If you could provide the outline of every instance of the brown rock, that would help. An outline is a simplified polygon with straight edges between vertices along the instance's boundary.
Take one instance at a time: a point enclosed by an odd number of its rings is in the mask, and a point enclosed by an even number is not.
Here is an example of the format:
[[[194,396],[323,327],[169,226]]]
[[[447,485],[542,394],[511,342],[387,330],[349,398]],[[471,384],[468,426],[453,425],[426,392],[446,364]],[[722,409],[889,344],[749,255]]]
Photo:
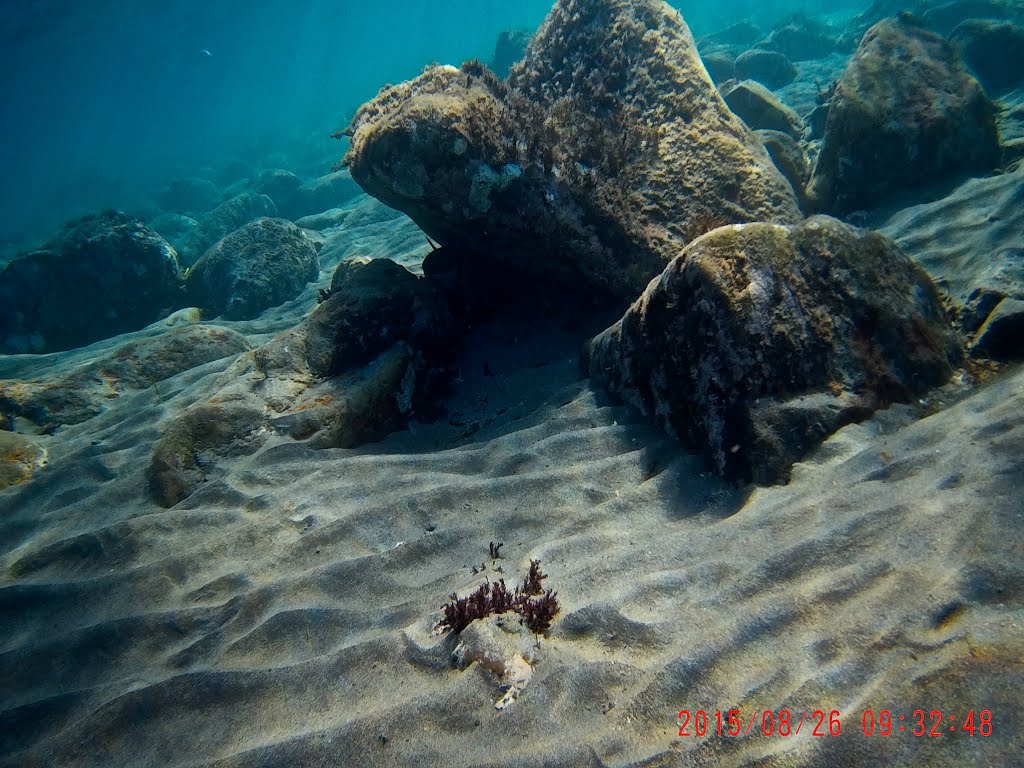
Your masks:
[[[625,299],[634,295],[693,237],[723,223],[759,220],[790,222],[800,218],[792,192],[752,133],[724,106],[701,62],[689,31],[678,12],[659,0],[601,0],[584,6],[563,0],[554,7],[505,85],[481,65],[429,68],[416,80],[384,90],[355,115],[347,161],[354,179],[370,194],[408,214],[432,239],[498,265],[552,279],[553,285]]]
[[[881,197],[897,189],[937,181],[952,174],[984,171],[993,167],[1000,156],[993,106],[976,80],[965,69],[950,42],[907,21],[885,20],[870,28],[841,78],[829,111],[822,145],[807,193],[814,210],[841,213],[872,206]]]
[[[764,482],[786,480],[791,465],[834,430],[893,402],[904,402],[945,381],[964,355],[958,339],[951,330],[937,293],[927,275],[880,234],[854,229],[825,216],[790,227],[758,223],[720,228],[692,242],[647,289],[620,320],[589,343],[590,376],[705,453],[714,467],[727,477]]]

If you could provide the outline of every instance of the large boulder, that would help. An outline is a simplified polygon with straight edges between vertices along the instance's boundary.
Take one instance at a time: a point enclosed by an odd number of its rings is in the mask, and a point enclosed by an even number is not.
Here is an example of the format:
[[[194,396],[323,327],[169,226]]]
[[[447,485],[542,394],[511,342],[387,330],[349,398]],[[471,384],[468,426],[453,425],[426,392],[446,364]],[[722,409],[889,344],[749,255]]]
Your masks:
[[[840,214],[872,205],[885,195],[900,188],[931,183],[958,173],[982,172],[994,166],[1000,155],[994,108],[981,86],[966,70],[949,41],[906,20],[884,20],[869,30],[838,84],[829,111],[823,139],[807,195],[815,210]]]
[[[187,273],[186,289],[191,301],[211,316],[220,316],[232,320],[252,319],[264,311],[296,297],[308,283],[316,280],[319,274],[319,261],[316,247],[297,225],[281,219],[261,218],[242,227],[216,243]]]
[[[172,310],[181,300],[179,263],[175,251],[163,238],[140,222],[120,212],[110,211],[80,218],[68,223],[58,237],[40,249],[17,258],[0,271],[0,354],[37,353],[68,349],[142,328]]]
[[[208,248],[227,235],[248,223],[262,217],[273,217],[278,215],[277,207],[272,199],[265,195],[254,192],[243,192],[218,205],[215,209],[199,219],[198,225],[187,239],[184,247],[180,252],[182,266],[191,267],[205,253]]]
[[[938,294],[928,277],[885,237],[818,216],[791,227],[760,223],[720,228],[694,241],[652,283],[619,321],[593,339],[587,348],[590,376],[705,453],[714,468],[727,477],[760,482],[786,480],[791,464],[835,429],[894,402],[907,402],[946,380],[962,359],[961,343],[950,328]]]
[[[534,37],[523,60],[512,69],[506,84],[477,62],[458,68],[434,66],[412,81],[386,89],[359,110],[349,130],[352,139],[345,160],[355,180],[371,195],[409,215],[432,239],[491,264],[491,274],[529,273],[556,289],[628,301],[692,238],[721,224],[759,220],[791,223],[801,217],[792,192],[753,133],[726,107],[708,77],[688,29],[679,13],[660,0],[598,0],[588,4],[559,0]]]

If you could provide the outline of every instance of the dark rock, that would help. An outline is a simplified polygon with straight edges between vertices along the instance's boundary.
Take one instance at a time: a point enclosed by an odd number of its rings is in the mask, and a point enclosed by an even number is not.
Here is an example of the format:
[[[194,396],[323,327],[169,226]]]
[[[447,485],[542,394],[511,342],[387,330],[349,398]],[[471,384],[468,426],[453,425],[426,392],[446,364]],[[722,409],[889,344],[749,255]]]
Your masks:
[[[231,320],[252,319],[265,310],[296,297],[309,282],[315,281],[320,271],[316,248],[296,225],[281,219],[261,218],[235,231],[214,245],[187,273],[186,289],[191,301],[212,316],[220,315]]]
[[[716,32],[702,37],[697,41],[698,47],[702,50],[707,47],[725,45],[749,46],[761,37],[761,30],[748,20],[743,20]]]
[[[833,30],[805,16],[797,16],[773,30],[765,40],[759,43],[758,47],[778,52],[785,55],[791,61],[803,61],[821,59],[844,48],[837,38],[833,36]]]
[[[351,127],[352,140],[345,159],[359,185],[381,201],[408,214],[435,241],[489,263],[492,277],[508,269],[531,272],[552,289],[623,301],[636,294],[687,241],[718,224],[748,220],[794,221],[800,216],[789,187],[752,133],[721,104],[680,15],[662,2],[643,0],[627,4],[602,0],[582,6],[565,0],[558,1],[505,84],[477,63],[462,68],[431,67],[415,80],[386,90],[358,111]]]
[[[1024,360],[1024,299],[1004,298],[994,309],[980,329],[971,347],[971,356],[1002,360]]]
[[[148,226],[164,238],[179,254],[187,247],[189,239],[198,227],[198,222],[194,219],[180,214],[164,213],[148,222]]]
[[[619,321],[588,344],[590,376],[705,453],[714,467],[728,477],[767,483],[786,479],[791,464],[836,428],[894,402],[905,402],[946,381],[963,357],[931,280],[886,238],[819,216],[789,227],[759,223],[721,228],[692,242],[647,289]]]
[[[735,77],[735,72],[734,57],[726,52],[710,52],[701,56],[703,62],[712,81],[716,84],[720,84],[732,79]]]
[[[158,196],[157,201],[165,211],[182,214],[199,214],[207,212],[214,208],[220,200],[220,193],[217,187],[210,181],[198,178],[176,179],[167,185]]]
[[[962,22],[953,30],[950,39],[957,48],[963,60],[989,92],[1002,92],[1024,82],[1024,26],[1008,22],[974,19]]]
[[[773,90],[780,88],[794,81],[797,76],[797,70],[786,56],[779,52],[759,49],[747,50],[736,58],[734,66],[736,78],[754,80]]]
[[[952,2],[938,4],[923,11],[920,17],[923,24],[940,35],[947,36],[960,24],[970,19],[990,19],[1001,20],[1011,18],[1015,15],[1020,15],[1020,11],[1013,12],[1009,4],[996,0],[956,0]]]
[[[975,336],[979,330],[994,310],[1007,296],[1004,292],[990,287],[980,287],[973,290],[960,310],[958,319],[960,328],[966,335]]]
[[[729,108],[751,128],[756,130],[761,129],[780,131],[786,133],[795,138],[801,138],[804,128],[802,121],[794,111],[780,102],[766,87],[755,81],[746,80],[724,84],[721,89],[722,96]]]
[[[158,335],[122,344],[116,350],[82,365],[63,375],[41,380],[0,380],[0,415],[10,419],[16,417],[27,419],[41,429],[48,432],[62,425],[80,423],[101,413],[117,398],[127,392],[143,390],[175,375],[211,361],[238,354],[251,348],[243,336],[229,329],[196,324],[170,329]]]
[[[516,28],[502,31],[497,40],[493,57],[489,67],[501,78],[505,78],[513,65],[522,59],[532,36],[532,31],[522,28]]]
[[[818,104],[804,119],[808,129],[808,134],[807,138],[812,141],[823,137],[827,123],[829,108],[829,103],[824,104]]]
[[[756,130],[757,135],[761,139],[774,163],[790,183],[798,200],[802,201],[804,190],[810,175],[810,168],[799,142],[789,134],[780,131],[768,130]]]
[[[190,268],[206,251],[212,245],[227,235],[248,223],[261,217],[278,215],[276,205],[268,196],[250,192],[244,192],[226,201],[199,220],[199,224],[189,238],[185,247],[180,253],[182,265]]]
[[[880,22],[868,32],[840,80],[830,106],[824,138],[807,193],[814,210],[844,213],[876,204],[881,197],[897,189],[934,182],[957,173],[981,172],[992,168],[1000,156],[993,106],[976,80],[966,71],[950,43],[934,34],[905,22],[892,20]]]
[[[0,271],[0,354],[35,353],[67,349],[145,327],[181,303],[179,264],[174,249],[155,232],[123,213],[111,211],[83,217],[67,224],[59,237],[39,250],[20,256]]]

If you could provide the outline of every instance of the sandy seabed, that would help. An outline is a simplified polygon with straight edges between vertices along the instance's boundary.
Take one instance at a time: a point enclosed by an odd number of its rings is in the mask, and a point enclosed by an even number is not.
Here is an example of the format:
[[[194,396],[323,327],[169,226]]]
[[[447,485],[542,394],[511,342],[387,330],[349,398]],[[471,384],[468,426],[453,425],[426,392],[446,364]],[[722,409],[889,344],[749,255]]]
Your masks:
[[[1010,368],[983,386],[951,386],[927,402],[892,409],[835,435],[796,470],[787,487],[736,489],[707,475],[705,465],[630,408],[613,404],[581,377],[575,339],[481,328],[463,352],[463,374],[443,417],[355,450],[314,450],[288,440],[270,440],[256,455],[224,461],[218,476],[173,509],[160,509],[146,494],[146,471],[161,422],[205,396],[231,359],[216,361],[112,401],[101,415],[43,439],[49,462],[28,483],[0,492],[0,766],[723,766],[1020,765],[1024,739],[1024,368]],[[454,665],[457,639],[435,629],[450,593],[465,594],[486,579],[517,581],[538,558],[563,608],[545,637],[524,637],[532,675],[510,705],[499,710],[503,684],[487,664]],[[403,254],[410,265],[425,247],[410,226],[390,222],[373,231],[352,227],[329,243],[337,256]],[[125,343],[121,337],[75,353],[3,362],[0,376],[26,378],[59,372]],[[257,342],[297,321],[315,301],[314,285],[301,298],[255,322],[230,324]],[[886,709],[909,730],[866,737],[862,715]],[[916,709],[940,711],[942,737],[914,737]],[[709,713],[709,733],[680,737],[680,710]],[[714,713],[740,710],[742,735],[718,734]],[[980,726],[982,709],[991,712],[991,736],[958,730],[969,711]],[[784,709],[793,717],[789,736],[762,734],[766,709],[777,732]],[[829,735],[828,712],[839,711],[839,735]],[[490,542],[503,542],[497,561],[488,555]]]

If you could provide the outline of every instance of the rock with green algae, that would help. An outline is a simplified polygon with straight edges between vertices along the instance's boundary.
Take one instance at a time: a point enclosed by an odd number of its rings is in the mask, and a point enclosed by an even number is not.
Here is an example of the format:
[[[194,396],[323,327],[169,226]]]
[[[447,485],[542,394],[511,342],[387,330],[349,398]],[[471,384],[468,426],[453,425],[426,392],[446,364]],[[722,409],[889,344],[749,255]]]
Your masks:
[[[341,263],[328,296],[302,323],[241,356],[217,378],[212,395],[182,414],[166,418],[148,470],[150,496],[162,506],[173,506],[222,471],[223,462],[258,451],[268,439],[303,441],[314,448],[352,447],[375,440],[400,427],[435,380],[434,362],[451,349],[445,316],[426,281],[385,258]]]
[[[32,477],[35,471],[46,463],[47,451],[31,439],[22,434],[0,430],[0,490],[23,483]]]
[[[793,194],[752,132],[726,107],[709,78],[682,16],[661,0],[600,0],[588,3],[559,0],[504,83],[476,62],[460,68],[433,66],[414,80],[384,90],[359,110],[350,127],[351,141],[345,160],[355,180],[371,195],[409,215],[431,238],[503,269],[530,273],[550,280],[553,286],[629,300],[692,238],[723,223],[754,221],[794,222],[801,218]]]
[[[648,287],[622,318],[588,343],[588,367],[593,379],[661,423],[670,432],[704,452],[715,469],[729,478],[769,483],[787,480],[791,464],[842,425],[862,419],[893,402],[905,402],[946,381],[963,359],[962,343],[952,331],[937,292],[927,275],[882,235],[853,228],[827,217],[817,216],[793,227],[758,223],[720,228],[694,241]]]
[[[875,205],[880,198],[898,190],[939,181],[956,174],[988,171],[1000,161],[1000,149],[993,105],[978,82],[968,73],[952,45],[945,39],[916,25],[912,20],[887,19],[869,29],[839,81],[828,114],[822,144],[807,191],[808,200],[814,211],[842,214]]]

